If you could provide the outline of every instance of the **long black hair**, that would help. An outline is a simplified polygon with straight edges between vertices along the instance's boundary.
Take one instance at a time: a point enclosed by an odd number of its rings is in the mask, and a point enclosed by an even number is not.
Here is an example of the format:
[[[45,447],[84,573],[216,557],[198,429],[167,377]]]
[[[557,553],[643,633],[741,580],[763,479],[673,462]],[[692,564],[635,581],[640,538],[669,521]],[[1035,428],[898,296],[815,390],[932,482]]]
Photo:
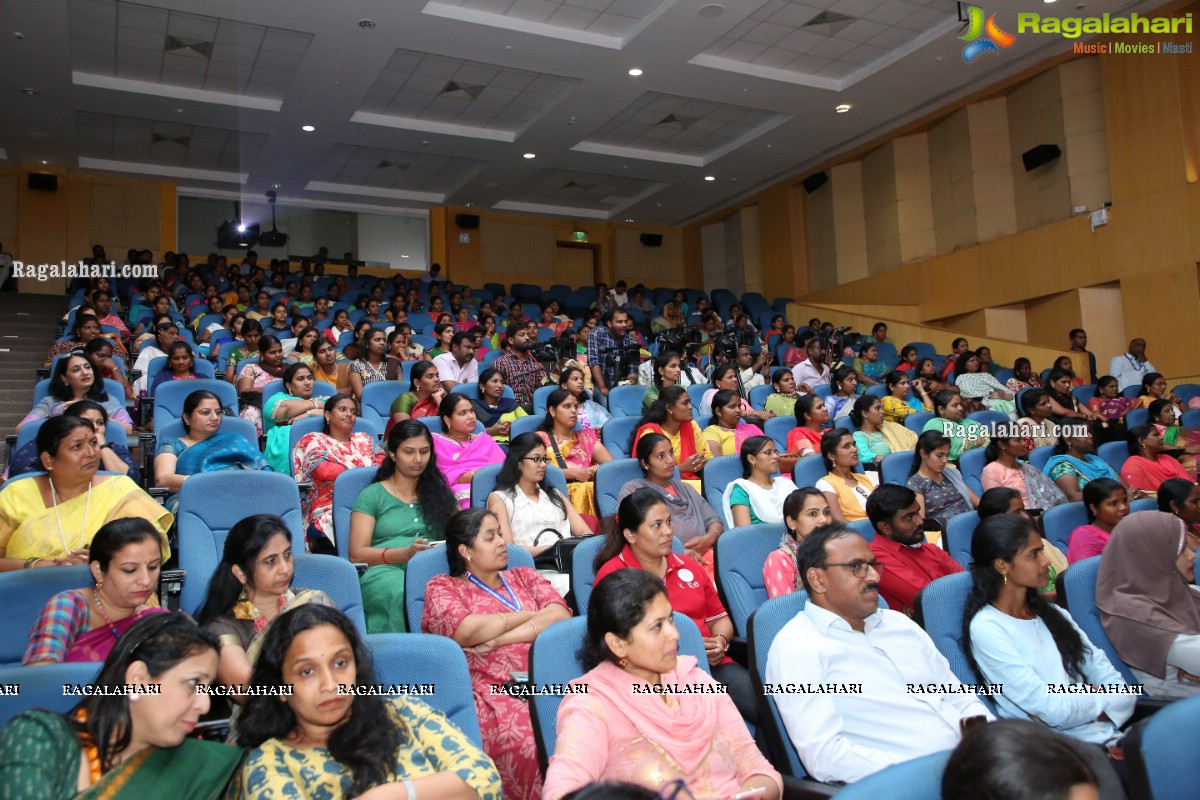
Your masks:
[[[657,489],[649,487],[642,487],[627,495],[620,503],[616,517],[616,524],[607,526],[606,534],[607,540],[598,551],[594,563],[594,569],[598,571],[606,562],[619,555],[627,544],[624,534],[626,530],[636,531],[645,520],[651,508],[659,504],[667,504],[663,494]]]
[[[1151,372],[1143,376],[1141,380],[1141,384],[1138,396],[1149,396],[1150,394],[1149,387],[1158,380],[1164,378],[1163,374],[1156,372]]]
[[[578,366],[570,366],[563,369],[560,375],[558,384],[560,388],[565,388],[565,384],[573,372],[577,371],[584,375],[584,370]],[[585,388],[581,388],[580,394],[577,399],[582,403],[590,400],[591,398]]]
[[[373,786],[381,784],[391,779],[397,748],[405,742],[405,735],[392,723],[384,697],[356,692],[344,722],[337,726],[330,735],[326,747],[334,760],[349,770],[353,782],[343,797],[354,799]],[[368,687],[376,684],[374,667],[370,652],[350,620],[340,610],[319,604],[305,604],[280,614],[268,629],[250,680],[250,686],[271,687],[284,684],[284,666],[288,651],[296,638],[303,633],[323,625],[333,626],[349,643],[354,657],[357,686]],[[277,698],[265,696],[248,697],[238,724],[238,744],[243,747],[254,748],[271,738],[284,739],[297,728],[297,721],[291,706]]]
[[[260,554],[272,538],[282,534],[290,543],[291,535],[283,519],[273,514],[255,514],[242,519],[231,528],[224,542],[222,557],[211,577],[205,602],[198,616],[200,625],[208,626],[232,610],[243,590],[243,586],[233,574],[233,567],[238,567],[247,578],[247,586],[253,587],[254,568]]]
[[[981,495],[977,511],[981,520],[1000,514],[1008,514],[1011,507],[1011,503],[1014,498],[1020,498],[1020,493],[1015,489],[1007,487],[994,487],[987,490]]]
[[[1097,778],[1077,748],[1084,745],[1074,742],[1068,737],[1033,722],[1015,719],[1003,719],[969,729],[951,755],[942,776],[940,796],[946,800],[979,800],[983,798],[1004,798],[1008,800],[1060,800],[1072,794],[1071,788],[1081,785],[1098,786]]]
[[[440,534],[446,522],[460,509],[459,504],[438,466],[431,430],[418,420],[410,419],[395,424],[387,438],[385,456],[373,479],[373,483],[389,480],[395,474],[396,464],[391,454],[407,439],[423,438],[430,448],[429,460],[417,481],[416,491],[423,518],[432,531]]]
[[[1139,456],[1142,449],[1142,441],[1148,437],[1155,428],[1149,423],[1145,423],[1133,427],[1128,430],[1126,436],[1128,452],[1130,456]]]
[[[861,428],[865,413],[877,402],[881,403],[880,399],[872,395],[868,395],[864,394],[856,399],[849,414],[852,423],[857,427]]]
[[[941,432],[936,430],[921,432],[914,450],[914,457],[909,472],[910,476],[918,472],[922,464],[922,456],[927,455],[940,447],[951,445],[951,440]]]
[[[65,375],[73,358],[82,359],[93,372],[93,383],[83,397],[102,403],[109,397],[105,391],[103,380],[90,361],[84,354],[73,352],[61,358],[55,364],[50,379],[48,394],[56,400],[66,402],[74,399],[71,389],[65,381]]]
[[[652,373],[653,385],[660,388],[662,387],[662,377],[659,370],[664,368],[669,364],[672,359],[679,359],[682,364],[682,359],[680,355],[673,351],[667,350],[660,353],[655,358],[653,362]]]
[[[126,674],[131,664],[141,661],[152,678],[156,678],[185,660],[207,651],[219,653],[219,642],[216,635],[200,627],[183,612],[167,612],[147,615],[135,622],[117,640],[94,682],[95,686],[117,689],[129,684]],[[102,771],[106,772],[114,766],[114,758],[129,747],[133,734],[128,696],[110,696],[98,693],[83,700],[73,711],[83,710],[86,718],[81,722],[72,714],[68,715],[69,723],[77,733],[86,735],[96,745]]]
[[[1082,499],[1084,503],[1088,524],[1094,523],[1096,514],[1093,508],[1101,505],[1113,492],[1124,489],[1123,485],[1117,481],[1110,478],[1100,478],[1088,482],[1082,489]]]
[[[1037,533],[1033,523],[1022,515],[998,514],[982,521],[976,529],[972,539],[971,590],[964,610],[962,633],[963,650],[973,673],[980,685],[988,683],[974,656],[970,628],[972,620],[980,611],[997,598],[1003,578],[994,565],[996,560],[1012,562],[1028,541],[1030,532]],[[1031,587],[1026,590],[1026,604],[1050,632],[1059,651],[1063,666],[1069,676],[1077,682],[1085,681],[1084,664],[1086,647],[1079,633],[1064,616],[1043,599],[1038,589]]]
[[[545,447],[545,443],[535,432],[527,432],[514,437],[510,443],[508,453],[496,478],[495,490],[501,492],[515,492],[520,478],[520,464],[532,450],[538,447]],[[546,475],[537,485],[562,512],[565,519],[568,513],[559,492],[549,483],[549,470]],[[570,393],[560,389],[555,392],[562,391],[571,397]]]
[[[1157,492],[1157,510],[1167,513],[1177,514],[1176,507],[1181,508],[1196,485],[1185,479],[1179,478],[1171,478],[1161,484]]]
[[[844,436],[852,436],[852,432],[848,429],[839,427],[824,432],[821,439],[820,450],[824,465],[827,471],[832,472],[834,467],[834,462],[832,457]]]
[[[583,643],[577,655],[587,671],[604,662],[616,664],[618,660],[606,644],[605,635],[610,632],[621,639],[628,639],[633,628],[643,620],[651,602],[660,595],[666,595],[666,588],[662,580],[652,573],[639,569],[620,569],[608,575],[595,585],[590,597],[586,615],[587,626]]]
[[[650,406],[643,415],[631,436],[631,447],[634,443],[633,438],[639,429],[648,424],[664,425],[669,415],[668,408],[688,394],[686,389],[677,383],[662,390],[659,396]]]
[[[330,433],[330,424],[328,418],[324,416],[326,414],[332,413],[335,409],[338,403],[344,400],[348,400],[353,401],[353,398],[346,394],[337,393],[328,398],[323,407],[323,417],[322,431],[325,435]],[[355,408],[357,417],[357,405]]]
[[[794,414],[798,428],[806,426],[806,417],[811,413],[816,402],[821,399],[815,392],[811,392],[800,397],[794,405]]]

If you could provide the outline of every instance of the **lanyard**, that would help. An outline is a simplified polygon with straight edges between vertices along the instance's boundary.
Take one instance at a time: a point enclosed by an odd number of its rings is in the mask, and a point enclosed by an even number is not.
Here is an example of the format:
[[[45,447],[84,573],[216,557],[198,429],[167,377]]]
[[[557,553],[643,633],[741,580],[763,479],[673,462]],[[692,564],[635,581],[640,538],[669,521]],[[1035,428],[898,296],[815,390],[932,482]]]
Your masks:
[[[522,605],[506,582],[503,575],[499,575],[504,590],[508,593],[508,598],[506,598],[498,592],[478,579],[474,574],[468,574],[468,580],[511,611],[516,612],[522,610]]]

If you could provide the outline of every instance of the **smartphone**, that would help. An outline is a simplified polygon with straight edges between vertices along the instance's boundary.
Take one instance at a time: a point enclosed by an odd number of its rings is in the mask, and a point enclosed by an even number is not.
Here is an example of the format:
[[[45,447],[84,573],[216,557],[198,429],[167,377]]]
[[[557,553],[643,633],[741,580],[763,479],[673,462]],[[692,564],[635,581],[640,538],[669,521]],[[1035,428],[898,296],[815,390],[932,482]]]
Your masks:
[[[435,541],[430,541],[426,542],[426,546],[431,547],[445,546],[445,540],[437,540]]]
[[[760,787],[758,788],[739,793],[734,796],[733,800],[750,800],[764,796],[767,791],[766,787]]]

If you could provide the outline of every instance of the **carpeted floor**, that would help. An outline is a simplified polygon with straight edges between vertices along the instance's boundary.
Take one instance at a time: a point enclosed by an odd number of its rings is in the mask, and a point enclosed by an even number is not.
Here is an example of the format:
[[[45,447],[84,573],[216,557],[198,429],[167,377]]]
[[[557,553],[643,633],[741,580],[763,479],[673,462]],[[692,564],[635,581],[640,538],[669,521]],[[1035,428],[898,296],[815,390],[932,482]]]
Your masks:
[[[0,296],[0,430],[5,436],[14,433],[14,426],[31,410],[33,389],[37,380],[36,372],[56,338],[57,323],[66,311],[68,298],[64,295],[19,294],[14,292],[2,292]],[[6,466],[8,459],[8,445],[0,439],[0,465]]]

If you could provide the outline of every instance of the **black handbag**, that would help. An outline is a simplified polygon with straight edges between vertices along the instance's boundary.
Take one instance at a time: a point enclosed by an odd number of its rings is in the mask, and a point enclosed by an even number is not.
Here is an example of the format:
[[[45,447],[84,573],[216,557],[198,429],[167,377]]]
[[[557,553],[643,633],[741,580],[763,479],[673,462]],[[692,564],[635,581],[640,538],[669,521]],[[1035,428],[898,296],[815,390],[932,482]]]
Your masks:
[[[564,537],[557,529],[547,528],[539,532],[535,538],[533,546],[538,547],[543,535],[549,533],[554,535],[557,539],[552,546],[534,556],[534,563],[536,568],[556,571],[562,573],[571,574],[574,550],[584,537]]]

